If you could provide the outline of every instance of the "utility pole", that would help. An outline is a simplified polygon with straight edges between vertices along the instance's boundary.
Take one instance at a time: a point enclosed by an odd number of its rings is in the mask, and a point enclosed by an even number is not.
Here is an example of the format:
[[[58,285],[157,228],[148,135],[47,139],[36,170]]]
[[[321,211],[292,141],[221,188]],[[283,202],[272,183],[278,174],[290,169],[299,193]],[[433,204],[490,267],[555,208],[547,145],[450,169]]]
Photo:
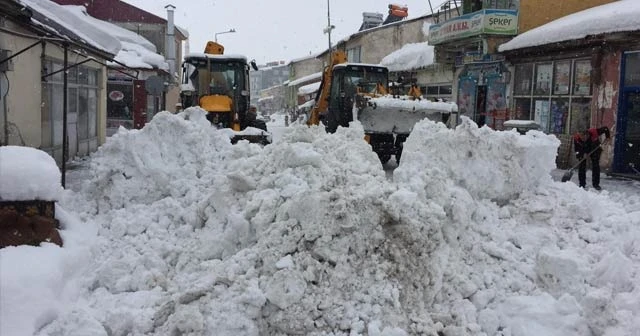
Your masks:
[[[327,22],[328,22],[327,26],[324,30],[324,33],[328,34],[329,55],[329,65],[331,62],[332,53],[331,32],[334,28],[335,30],[335,26],[331,25],[330,14],[330,0],[327,0]]]

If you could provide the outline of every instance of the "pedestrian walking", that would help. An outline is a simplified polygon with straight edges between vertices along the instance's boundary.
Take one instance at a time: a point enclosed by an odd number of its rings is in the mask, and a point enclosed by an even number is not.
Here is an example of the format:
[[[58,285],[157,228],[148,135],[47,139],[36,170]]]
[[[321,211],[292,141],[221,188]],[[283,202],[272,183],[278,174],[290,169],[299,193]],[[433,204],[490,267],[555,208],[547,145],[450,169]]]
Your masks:
[[[580,188],[586,188],[586,175],[587,157],[591,160],[592,180],[592,185],[594,189],[601,190],[600,181],[600,159],[602,151],[601,135],[605,136],[605,142],[610,139],[610,132],[607,126],[597,128],[590,128],[583,132],[574,134],[573,139],[576,155],[576,159],[580,160],[578,174]]]

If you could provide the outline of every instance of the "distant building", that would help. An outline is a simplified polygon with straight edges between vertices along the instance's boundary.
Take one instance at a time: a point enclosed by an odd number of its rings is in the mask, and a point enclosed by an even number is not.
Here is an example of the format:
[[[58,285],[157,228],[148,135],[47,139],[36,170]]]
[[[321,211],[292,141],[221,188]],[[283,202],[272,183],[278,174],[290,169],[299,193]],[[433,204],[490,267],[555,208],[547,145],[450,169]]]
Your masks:
[[[260,95],[260,91],[277,86],[281,85],[289,79],[289,68],[284,61],[273,61],[275,62],[270,62],[264,65],[260,65],[258,71],[251,71],[250,76],[251,104],[257,106]]]

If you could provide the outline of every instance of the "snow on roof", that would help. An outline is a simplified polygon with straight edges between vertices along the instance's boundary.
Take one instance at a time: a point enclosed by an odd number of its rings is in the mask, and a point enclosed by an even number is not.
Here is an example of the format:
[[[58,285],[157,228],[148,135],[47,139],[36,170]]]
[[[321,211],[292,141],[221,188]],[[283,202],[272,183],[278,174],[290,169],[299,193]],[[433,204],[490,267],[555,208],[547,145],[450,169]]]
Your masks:
[[[175,29],[179,31],[184,37],[188,39],[189,37],[189,31],[185,28],[181,27],[177,25],[175,25]]]
[[[312,74],[293,80],[292,80],[286,85],[289,86],[295,86],[302,83],[322,78],[322,72],[317,72]]]
[[[274,96],[265,96],[267,97],[262,97],[258,99],[258,102],[260,102],[272,100],[274,99]]]
[[[298,95],[304,95],[312,93],[318,91],[319,88],[321,84],[321,82],[316,82],[306,85],[302,86],[299,88],[298,89]]]
[[[161,69],[166,71],[170,70],[168,64],[163,56],[157,53],[155,45],[145,38],[131,31],[108,22],[91,17],[86,11],[86,7],[69,5],[70,6],[62,6],[78,17],[117,38],[121,43],[121,49],[113,59],[131,68],[148,69]],[[108,62],[108,64],[118,66],[116,63]]]
[[[31,147],[11,146],[0,146],[0,201],[23,201],[34,200],[57,201],[63,190],[61,183],[61,174],[54,159],[50,155],[43,151]]]
[[[434,47],[429,45],[428,42],[422,42],[420,43],[411,43],[403,45],[400,49],[393,52],[386,56],[381,60],[380,64],[388,67],[389,71],[403,71],[419,69],[434,64]]]
[[[293,63],[300,62],[302,61],[316,58],[322,54],[324,52],[319,52],[317,53],[312,54],[302,57],[293,59],[289,61],[286,65],[289,65]]]
[[[302,104],[297,106],[297,107],[300,111],[300,109],[310,108],[314,106],[315,102],[315,100],[313,99]]]
[[[121,48],[121,44],[119,40],[106,31],[97,26],[93,20],[87,19],[91,17],[84,15],[77,15],[76,11],[71,11],[65,6],[58,5],[52,1],[24,0],[19,0],[22,4],[31,8],[34,12],[34,16],[32,19],[35,23],[41,25],[45,28],[56,32],[73,40],[79,39],[83,42],[92,46],[97,49],[101,50],[113,55],[117,54]],[[70,34],[76,36],[67,36]]]
[[[551,22],[518,35],[511,40],[499,46],[498,50],[501,52],[511,50],[542,45],[571,40],[581,39],[591,35],[616,32],[640,30],[640,1],[636,0],[622,0],[591,8],[562,17]]]

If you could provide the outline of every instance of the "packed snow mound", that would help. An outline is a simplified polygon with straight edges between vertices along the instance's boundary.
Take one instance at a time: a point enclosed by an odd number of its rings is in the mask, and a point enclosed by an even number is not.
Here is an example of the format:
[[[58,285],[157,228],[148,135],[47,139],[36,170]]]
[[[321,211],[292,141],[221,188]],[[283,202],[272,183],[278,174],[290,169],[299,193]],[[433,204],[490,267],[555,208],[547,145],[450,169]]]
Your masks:
[[[54,201],[59,200],[63,190],[61,183],[61,173],[54,160],[50,155],[45,152],[35,148],[19,146],[0,146],[0,201],[29,201],[33,200]]]
[[[99,227],[98,239],[78,287],[85,291],[82,299],[39,318],[38,335],[208,334],[225,335],[495,335],[532,336],[542,329],[549,335],[606,335],[639,327],[638,284],[637,260],[640,253],[640,235],[633,228],[640,225],[640,216],[626,217],[627,211],[605,196],[579,190],[575,185],[551,182],[543,171],[551,168],[558,141],[539,133],[495,132],[466,121],[453,131],[429,121],[420,122],[407,141],[402,162],[389,182],[377,157],[363,140],[364,130],[358,122],[329,135],[321,127],[289,126],[279,142],[263,147],[245,142],[230,146],[227,135],[207,124],[204,114],[196,109],[180,115],[161,113],[140,131],[121,131],[91,158],[96,174],[77,195],[70,195],[67,204],[79,204],[77,199],[92,199],[80,213]],[[456,171],[478,169],[488,164],[483,176]],[[499,182],[499,176],[515,184],[517,188]]]
[[[555,160],[557,149],[560,143],[555,136],[532,130],[523,136],[514,131],[496,132],[487,127],[479,128],[471,119],[463,117],[461,125],[453,129],[446,128],[444,124],[426,120],[418,123],[404,145],[402,156],[402,164],[393,174],[401,179],[421,179],[428,181],[427,186],[431,191],[448,188],[448,181],[465,189],[476,199],[484,198],[488,199],[505,200],[514,198],[524,190],[531,190],[541,185],[546,185],[552,182],[549,172],[556,167]]]

